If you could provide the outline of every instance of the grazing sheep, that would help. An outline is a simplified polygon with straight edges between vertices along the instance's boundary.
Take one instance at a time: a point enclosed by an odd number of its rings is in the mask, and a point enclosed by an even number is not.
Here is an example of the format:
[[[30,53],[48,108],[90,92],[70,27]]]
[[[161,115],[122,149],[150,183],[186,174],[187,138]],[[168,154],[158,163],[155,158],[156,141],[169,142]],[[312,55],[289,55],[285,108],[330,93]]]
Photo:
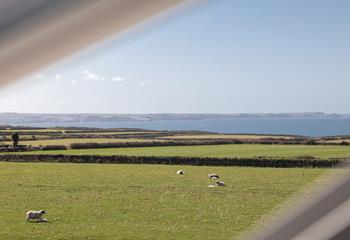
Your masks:
[[[208,177],[211,179],[218,179],[219,177],[219,175],[217,174],[208,174]]]
[[[186,173],[181,169],[177,171],[177,174],[180,175],[184,175]]]
[[[226,184],[224,182],[220,181],[216,181],[216,184],[219,186],[226,186]]]
[[[27,221],[34,220],[32,219],[37,219],[39,221],[45,221],[42,217],[43,214],[47,214],[47,211],[43,210],[38,210],[40,211],[29,211],[26,213],[26,217]]]

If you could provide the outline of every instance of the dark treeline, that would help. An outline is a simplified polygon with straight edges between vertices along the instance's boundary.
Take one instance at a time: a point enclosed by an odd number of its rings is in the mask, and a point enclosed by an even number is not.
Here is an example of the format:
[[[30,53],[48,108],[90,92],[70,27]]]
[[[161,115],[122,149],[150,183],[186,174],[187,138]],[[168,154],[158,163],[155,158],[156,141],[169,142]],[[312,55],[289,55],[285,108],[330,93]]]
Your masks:
[[[349,142],[331,143],[323,143],[312,141],[295,141],[263,140],[249,140],[227,139],[224,140],[220,139],[215,140],[189,140],[181,141],[183,140],[171,141],[162,141],[140,142],[121,142],[99,143],[92,143],[94,142],[86,143],[74,143],[70,144],[70,149],[81,149],[104,148],[113,148],[134,147],[145,147],[168,146],[184,146],[207,145],[211,145],[234,144],[265,144],[288,145],[349,145]]]
[[[0,145],[0,152],[26,151],[51,150],[83,149],[113,148],[120,148],[143,147],[151,147],[174,146],[189,146],[212,145],[241,144],[250,144],[283,145],[344,145],[348,146],[350,144],[346,141],[335,143],[321,143],[313,141],[287,141],[265,140],[249,140],[227,139],[221,139],[215,140],[212,139],[208,140],[185,140],[163,141],[135,142],[115,142],[97,143],[93,142],[81,143],[73,143],[69,145],[48,145],[35,147],[28,145],[18,145],[22,148],[18,149],[13,149],[8,147],[11,145]]]
[[[88,155],[12,155],[4,154],[0,156],[0,161],[11,162],[42,162],[65,163],[89,163],[112,164],[158,164],[181,165],[212,166],[230,166],[253,167],[264,167],[287,168],[331,168],[348,166],[350,160],[338,159],[330,159],[326,160],[309,158],[302,159],[301,157],[292,159],[284,158],[277,159],[273,158],[209,158],[187,157],[174,157],[136,156],[110,156]]]
[[[67,150],[67,146],[63,145],[48,145],[46,146],[45,146],[38,150]]]

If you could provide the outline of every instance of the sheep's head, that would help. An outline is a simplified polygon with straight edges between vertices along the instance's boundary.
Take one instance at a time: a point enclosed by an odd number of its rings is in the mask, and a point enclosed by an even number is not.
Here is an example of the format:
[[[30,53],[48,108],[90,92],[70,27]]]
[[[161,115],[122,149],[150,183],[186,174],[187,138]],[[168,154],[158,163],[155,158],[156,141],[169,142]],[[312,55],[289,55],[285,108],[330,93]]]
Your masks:
[[[47,214],[47,211],[43,210],[40,210],[40,213],[43,214]]]

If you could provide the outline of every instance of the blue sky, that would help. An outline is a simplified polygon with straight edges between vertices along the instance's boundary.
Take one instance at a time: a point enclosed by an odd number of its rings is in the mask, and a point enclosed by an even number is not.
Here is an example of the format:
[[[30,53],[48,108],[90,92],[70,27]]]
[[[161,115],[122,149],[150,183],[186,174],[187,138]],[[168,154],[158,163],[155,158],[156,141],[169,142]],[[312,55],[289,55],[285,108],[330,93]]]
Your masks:
[[[166,18],[151,25],[131,31],[119,37],[115,37],[46,69],[38,72],[0,91],[0,112],[93,113],[162,113],[166,112],[187,113],[193,112],[218,113],[263,112],[312,112],[316,111],[344,113],[350,113],[349,107],[350,97],[350,2],[338,0],[254,1],[213,0],[206,4],[184,11],[177,15]]]

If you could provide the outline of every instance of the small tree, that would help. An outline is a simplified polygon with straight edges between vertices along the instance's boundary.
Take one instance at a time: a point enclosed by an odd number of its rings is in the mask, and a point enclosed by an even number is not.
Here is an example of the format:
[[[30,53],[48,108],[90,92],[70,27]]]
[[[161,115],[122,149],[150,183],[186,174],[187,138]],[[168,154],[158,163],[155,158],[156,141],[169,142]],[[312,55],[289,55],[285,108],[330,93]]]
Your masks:
[[[12,136],[13,143],[13,147],[16,148],[18,146],[19,138],[19,134],[17,133],[13,133]]]

